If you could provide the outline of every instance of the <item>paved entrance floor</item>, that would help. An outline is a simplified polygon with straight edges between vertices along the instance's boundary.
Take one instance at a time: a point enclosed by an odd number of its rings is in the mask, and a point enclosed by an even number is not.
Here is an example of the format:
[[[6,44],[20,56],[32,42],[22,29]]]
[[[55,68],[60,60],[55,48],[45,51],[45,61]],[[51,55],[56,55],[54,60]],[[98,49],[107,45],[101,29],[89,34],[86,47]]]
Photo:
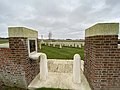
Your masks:
[[[72,74],[70,73],[61,73],[49,72],[49,73],[48,77],[46,81],[42,81],[38,78],[40,77],[39,74],[38,74],[34,80],[33,80],[29,86],[29,88],[30,90],[34,90],[36,88],[46,87],[47,89],[47,87],[51,88],[55,88],[68,89],[84,90],[91,90],[87,81],[84,75],[83,76],[83,72],[81,75],[82,79],[82,82],[79,84],[74,84],[72,81]]]
[[[81,72],[81,79],[82,77],[81,83],[77,84],[73,83],[72,76],[72,72],[66,72],[68,73],[63,72],[63,69],[62,72],[50,72],[49,70],[48,75],[48,76],[46,81],[40,80],[40,75],[38,74],[35,78],[30,84],[28,87],[30,90],[34,90],[36,88],[40,88],[44,87],[49,88],[58,88],[65,89],[80,90],[91,90],[91,89],[84,75],[82,69]],[[67,62],[62,60],[64,64],[65,63]],[[59,62],[61,62],[60,60]],[[57,71],[56,69],[55,71]],[[59,67],[58,68],[59,70]]]

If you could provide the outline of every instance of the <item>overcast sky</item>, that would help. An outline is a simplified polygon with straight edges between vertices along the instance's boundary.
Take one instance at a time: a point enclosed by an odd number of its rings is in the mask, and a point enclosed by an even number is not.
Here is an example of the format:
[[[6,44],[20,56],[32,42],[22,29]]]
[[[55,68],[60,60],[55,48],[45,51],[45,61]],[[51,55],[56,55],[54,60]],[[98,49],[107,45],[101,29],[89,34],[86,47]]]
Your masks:
[[[120,20],[120,0],[0,0],[0,37],[6,37],[8,36],[7,31],[8,33],[8,26],[24,26],[35,29],[39,32],[39,39],[43,34],[44,38],[48,38],[48,33],[51,31],[53,35],[52,39],[53,38],[58,39],[65,39],[69,38],[74,39],[79,39],[84,38],[85,29],[99,22],[119,22]]]

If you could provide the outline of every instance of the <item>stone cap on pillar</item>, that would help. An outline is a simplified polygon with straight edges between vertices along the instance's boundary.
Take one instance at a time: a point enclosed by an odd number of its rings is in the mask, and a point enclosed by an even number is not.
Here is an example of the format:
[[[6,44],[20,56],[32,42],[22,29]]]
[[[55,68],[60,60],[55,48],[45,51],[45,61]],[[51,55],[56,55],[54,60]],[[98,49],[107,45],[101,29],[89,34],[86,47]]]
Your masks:
[[[100,23],[96,24],[89,28],[85,30],[85,37],[95,36],[100,35],[118,35],[119,31],[119,23]]]
[[[8,33],[9,37],[21,37],[34,38],[38,38],[38,32],[36,30],[28,29],[30,28],[20,27],[8,27]]]

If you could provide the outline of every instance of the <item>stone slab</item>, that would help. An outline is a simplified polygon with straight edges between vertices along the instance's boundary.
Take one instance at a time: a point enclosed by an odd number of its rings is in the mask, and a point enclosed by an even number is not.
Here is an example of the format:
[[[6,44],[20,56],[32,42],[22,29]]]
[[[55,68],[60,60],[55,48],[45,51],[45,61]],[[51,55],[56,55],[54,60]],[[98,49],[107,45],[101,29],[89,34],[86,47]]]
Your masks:
[[[40,88],[44,87],[49,88],[58,88],[65,89],[80,90],[91,90],[91,89],[82,71],[81,74],[81,79],[82,77],[81,83],[77,84],[73,83],[72,78],[72,73],[63,73],[49,72],[48,75],[48,77],[46,81],[42,81],[39,79],[40,75],[39,77],[39,73],[36,77],[31,83],[28,87],[30,90],[35,90],[36,88]]]
[[[8,31],[9,37],[23,37],[34,38],[38,38],[38,32],[36,30],[28,29],[30,28],[20,27],[8,27]]]
[[[119,31],[119,23],[100,23],[96,24],[89,28],[85,30],[85,37],[93,36],[102,35],[118,35]]]

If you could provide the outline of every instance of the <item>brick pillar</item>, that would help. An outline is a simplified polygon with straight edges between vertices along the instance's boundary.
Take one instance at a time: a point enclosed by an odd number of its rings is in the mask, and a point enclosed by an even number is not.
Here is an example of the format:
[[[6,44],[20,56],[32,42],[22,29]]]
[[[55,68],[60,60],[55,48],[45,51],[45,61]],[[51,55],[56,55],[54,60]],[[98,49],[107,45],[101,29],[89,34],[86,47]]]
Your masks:
[[[28,39],[33,38],[31,39],[36,39],[37,41],[38,35],[37,31],[32,30],[27,28],[21,27],[10,27],[9,30],[9,48],[0,48],[0,81],[2,81],[5,85],[14,87],[14,86],[23,88],[27,88],[27,87],[30,83],[35,77],[39,72],[40,71],[39,67],[39,63],[34,60],[29,59],[28,40]]]
[[[38,43],[38,35],[37,31],[36,31],[29,29],[21,27],[16,27],[18,28],[9,28],[9,34],[10,38],[9,39],[10,47],[12,51],[11,53],[13,54],[13,57],[12,57],[15,61],[16,63],[21,65],[24,69],[26,84],[29,85],[30,83],[35,77],[39,72],[40,71],[39,67],[39,63],[38,63],[34,60],[29,59],[28,44],[28,38],[33,38],[37,40]],[[16,34],[15,32],[16,30]],[[14,35],[13,33],[14,31]]]
[[[99,23],[101,24],[97,24],[91,27],[86,30],[85,45],[85,63],[84,67],[85,67],[84,73],[90,85],[93,90],[119,90],[120,88],[120,49],[118,49],[118,38],[119,24],[117,23]]]

